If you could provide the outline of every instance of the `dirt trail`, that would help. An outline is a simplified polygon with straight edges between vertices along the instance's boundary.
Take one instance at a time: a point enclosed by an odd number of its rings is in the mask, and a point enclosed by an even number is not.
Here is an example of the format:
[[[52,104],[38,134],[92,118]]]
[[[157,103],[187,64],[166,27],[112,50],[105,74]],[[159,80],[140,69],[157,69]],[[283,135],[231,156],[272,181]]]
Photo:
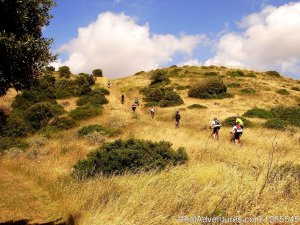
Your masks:
[[[34,182],[30,180],[26,177],[7,170],[2,164],[0,168],[0,223],[3,222],[13,220],[27,219],[32,222],[37,223],[52,221],[59,218],[57,215],[57,205],[53,203],[49,194]]]

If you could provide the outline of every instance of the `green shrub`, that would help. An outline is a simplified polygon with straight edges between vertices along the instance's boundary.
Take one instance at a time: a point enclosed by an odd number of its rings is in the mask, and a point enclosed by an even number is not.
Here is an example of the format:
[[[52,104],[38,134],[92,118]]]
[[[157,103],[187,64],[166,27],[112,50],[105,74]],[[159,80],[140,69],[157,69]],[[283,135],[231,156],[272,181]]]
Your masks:
[[[242,94],[255,94],[256,92],[256,90],[252,88],[247,88],[243,89],[239,92]]]
[[[104,88],[97,88],[91,92],[93,93],[91,94],[96,93],[96,94],[109,95],[110,93],[110,91],[108,89]]]
[[[271,119],[265,122],[264,126],[267,128],[281,130],[285,130],[287,128],[288,124],[288,122],[284,120],[277,118],[273,118],[275,119]]]
[[[92,71],[93,76],[98,77],[103,77],[103,74],[101,69],[96,69]]]
[[[26,136],[27,133],[32,131],[31,128],[31,126],[27,121],[23,112],[19,110],[13,110],[10,114],[7,120],[7,125],[6,123],[4,134],[9,137],[21,137]]]
[[[159,106],[159,102],[148,102],[144,105],[147,107]]]
[[[256,73],[251,72],[246,75],[244,76],[247,77],[258,77],[254,74]]]
[[[220,75],[216,72],[206,72],[205,71],[204,76],[215,77],[213,76],[217,76]]]
[[[207,107],[199,104],[193,104],[191,105],[186,108],[193,109],[207,109]]]
[[[224,126],[233,126],[236,121],[237,120],[233,117],[229,117],[225,119],[222,124],[224,124]],[[244,127],[253,127],[254,125],[251,121],[243,117],[239,117],[243,122],[244,123]]]
[[[139,75],[145,73],[145,71],[140,71],[134,74],[135,75]]]
[[[229,71],[225,74],[232,77],[244,77],[245,75],[243,71],[239,70],[234,70],[236,71]]]
[[[300,127],[300,107],[292,107],[279,106],[271,108],[271,111],[274,116],[275,117],[286,121],[291,124],[291,125]]]
[[[69,116],[73,118],[75,120],[81,120],[91,118],[100,115],[102,112],[102,107],[98,107],[93,105],[89,103],[81,106],[80,106],[73,110],[69,112]]]
[[[167,91],[163,99],[160,103],[161,108],[162,107],[166,107],[175,106],[183,104],[183,101],[181,97],[176,93],[172,91]]]
[[[0,137],[0,152],[7,150],[14,147],[22,149],[28,148],[28,144],[25,142],[23,140],[9,137]]]
[[[241,84],[239,83],[232,83],[228,84],[228,87],[231,88],[240,88],[241,86]]]
[[[51,66],[47,66],[45,67],[46,71],[50,72],[54,72],[55,71],[55,67]]]
[[[78,129],[78,134],[80,137],[87,136],[89,134],[96,132],[100,133],[104,135],[112,136],[116,136],[120,134],[120,129],[116,128],[105,128],[100,125],[96,124],[92,125],[90,125],[83,127],[79,130]]]
[[[0,108],[0,136],[3,135],[4,129],[5,131],[4,127],[6,126],[7,122],[8,115],[7,114],[4,110],[5,109]]]
[[[276,90],[276,93],[283,95],[289,95],[290,93],[285,89],[278,89],[280,90]]]
[[[26,119],[30,124],[33,129],[38,130],[47,125],[50,119],[54,117],[55,114],[54,113],[52,109],[52,105],[50,103],[46,102],[42,103],[37,103],[33,105],[27,110],[26,115]]]
[[[108,102],[108,101],[105,97],[104,95],[100,94],[95,94],[93,95],[84,95],[79,98],[76,103],[78,105],[76,106],[81,106],[86,104],[89,103],[92,105],[97,106],[99,106],[103,104],[107,104]]]
[[[95,85],[95,79],[93,75],[86,74],[84,73],[80,73],[79,76],[83,77],[88,81],[89,85],[90,86]]]
[[[295,87],[290,88],[295,91],[300,91],[300,88],[295,86]]]
[[[60,77],[69,78],[71,74],[70,68],[67,66],[61,66],[60,68],[59,66],[58,72],[60,76]]]
[[[101,132],[99,133],[103,132],[104,134],[104,129],[101,125],[95,124],[94,125],[90,125],[83,127],[82,128],[78,130],[78,135],[82,137],[94,132]]]
[[[150,86],[157,86],[166,85],[172,82],[170,80],[167,76],[167,72],[163,70],[155,70],[151,75],[150,79],[151,81]]]
[[[61,130],[67,130],[72,128],[76,125],[74,120],[73,119],[66,116],[62,116],[64,117],[55,117],[51,123],[50,122],[50,126],[52,126],[56,127]]]
[[[216,98],[220,97],[220,95],[224,97],[224,95],[227,91],[227,87],[226,86],[222,80],[217,78],[209,78],[211,79],[206,79],[202,82],[195,85],[189,89],[188,95],[189,97],[200,98]]]
[[[161,88],[145,88],[141,90],[141,93],[145,95],[144,100],[144,101],[151,102],[159,102],[164,98],[166,91],[165,89]]]
[[[254,108],[252,109],[251,109],[244,113],[243,116],[253,118],[255,117],[260,118],[266,119],[273,118],[273,114],[271,112],[264,109],[258,108]]]
[[[280,73],[279,73],[276,71],[266,71],[265,74],[269,76],[276,77],[280,77],[281,76]]]
[[[113,175],[121,175],[128,172],[133,173],[137,173],[142,171],[159,170],[165,169],[167,167],[185,163],[188,159],[187,154],[184,148],[180,148],[175,152],[171,147],[172,143],[166,142],[155,142],[140,140],[129,139],[124,141],[120,140],[110,143],[106,143],[94,151],[89,153],[87,159],[78,161],[74,166],[74,175],[81,179],[91,177],[98,175],[104,175],[108,176]]]

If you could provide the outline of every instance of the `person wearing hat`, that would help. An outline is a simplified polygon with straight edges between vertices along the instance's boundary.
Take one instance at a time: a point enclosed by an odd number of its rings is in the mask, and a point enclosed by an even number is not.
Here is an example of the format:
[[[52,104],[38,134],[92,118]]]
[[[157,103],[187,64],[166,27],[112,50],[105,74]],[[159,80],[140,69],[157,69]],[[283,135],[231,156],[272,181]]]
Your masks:
[[[218,140],[219,138],[219,131],[221,127],[221,125],[217,118],[218,117],[215,117],[212,122],[210,128],[213,129],[212,135],[214,140]]]

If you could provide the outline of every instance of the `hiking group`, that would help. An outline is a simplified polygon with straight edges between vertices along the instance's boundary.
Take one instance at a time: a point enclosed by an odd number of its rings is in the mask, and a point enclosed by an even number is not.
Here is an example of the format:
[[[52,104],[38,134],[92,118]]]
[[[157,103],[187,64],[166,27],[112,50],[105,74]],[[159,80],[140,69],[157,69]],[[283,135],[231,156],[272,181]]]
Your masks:
[[[233,143],[242,145],[241,144],[241,137],[243,133],[243,126],[244,124],[242,120],[236,115],[234,116],[235,120],[232,130],[230,133],[231,135],[231,139],[229,140]],[[213,139],[217,141],[219,138],[219,132],[221,128],[221,125],[217,118],[218,117],[215,117],[212,122],[210,128],[211,130],[212,128],[212,134]],[[175,121],[175,128],[179,128],[181,116],[179,111],[176,111],[176,112],[173,117]],[[136,96],[133,103],[131,107],[132,111],[135,113],[138,106],[140,106],[139,100]],[[154,107],[151,107],[149,111],[150,111],[150,116],[153,120],[156,110]],[[122,93],[121,98],[121,104],[124,104],[125,100],[125,97]]]
[[[233,125],[232,131],[230,132],[231,136],[231,140],[229,140],[233,143],[242,145],[241,144],[241,137],[243,133],[243,126],[244,124],[242,120],[236,115],[234,116],[235,120],[235,121]],[[217,118],[215,117],[212,122],[210,127],[213,131],[212,132],[212,136],[214,140],[218,140],[219,138],[219,130],[221,129],[221,125]]]

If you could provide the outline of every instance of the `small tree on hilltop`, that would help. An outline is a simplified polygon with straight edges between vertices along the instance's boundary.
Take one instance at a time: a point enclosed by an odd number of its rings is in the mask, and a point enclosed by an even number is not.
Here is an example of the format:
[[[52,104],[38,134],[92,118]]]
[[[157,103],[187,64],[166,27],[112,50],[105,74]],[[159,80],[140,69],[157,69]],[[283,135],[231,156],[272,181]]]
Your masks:
[[[59,67],[58,71],[61,78],[62,77],[69,78],[71,74],[70,68],[67,66],[61,66],[63,67]]]
[[[92,71],[93,76],[98,77],[103,77],[102,70],[100,69],[96,69]]]

